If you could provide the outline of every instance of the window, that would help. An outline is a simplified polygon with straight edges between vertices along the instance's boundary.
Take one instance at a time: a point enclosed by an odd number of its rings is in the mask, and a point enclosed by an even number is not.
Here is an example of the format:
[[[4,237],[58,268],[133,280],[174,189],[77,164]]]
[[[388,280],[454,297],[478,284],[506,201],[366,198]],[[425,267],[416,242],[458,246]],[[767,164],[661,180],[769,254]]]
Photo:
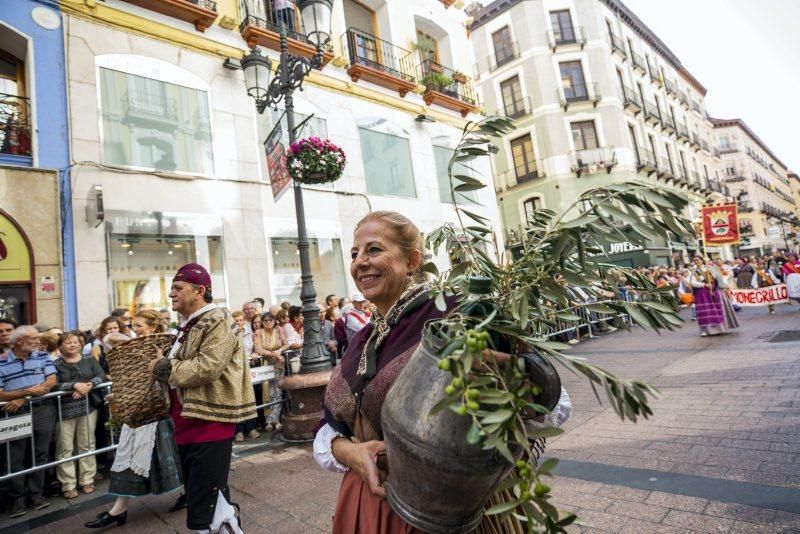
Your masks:
[[[409,141],[404,138],[363,128],[359,129],[367,192],[373,194],[416,198],[416,194]]]
[[[572,61],[559,64],[561,73],[564,96],[567,101],[584,100],[588,97],[587,88],[584,80],[581,63],[580,61]]]
[[[523,202],[523,208],[526,224],[535,210],[536,211],[542,209],[541,197],[531,197]]]
[[[416,30],[417,36],[416,47],[419,57],[420,64],[428,60],[439,63],[438,45],[436,39],[430,35],[419,29]]]
[[[532,140],[531,136],[529,134],[511,141],[510,145],[514,164],[516,178],[518,182],[529,180],[538,176]]]
[[[664,145],[665,153],[667,156],[670,172],[674,175],[675,170],[674,169],[673,159],[671,150],[667,144]]]
[[[517,118],[524,115],[527,111],[525,108],[520,81],[518,76],[514,76],[500,84],[501,91],[505,115],[510,118]]]
[[[572,43],[576,41],[575,31],[573,27],[569,10],[551,11],[550,14],[550,19],[555,41],[557,43]]]
[[[628,126],[630,139],[632,144],[636,163],[637,165],[641,164],[641,154],[640,154],[635,132],[635,127],[629,124]]]
[[[339,295],[346,295],[345,274],[341,244],[339,239],[310,238],[309,256],[311,272],[313,277],[314,285],[320,295],[334,294]],[[272,237],[270,242],[273,270],[271,289],[273,293],[273,302],[285,301],[300,302],[301,278],[301,269],[297,246],[297,238]]]
[[[516,53],[511,39],[510,28],[506,26],[492,34],[492,39],[494,50],[496,64],[498,67],[510,61],[516,57]]]
[[[448,166],[455,150],[444,147],[434,146],[433,149],[436,168],[438,185],[440,201],[444,203],[452,203],[450,178],[448,174]],[[455,194],[458,204],[477,204],[476,195],[476,191],[468,192],[456,192]],[[453,169],[453,174],[460,174],[472,176],[474,174],[470,168],[462,163],[455,163]]]
[[[583,121],[571,123],[571,128],[573,140],[575,146],[575,150],[583,150],[597,148],[599,147],[595,128],[594,121]]]
[[[25,82],[24,78],[25,66],[21,60],[5,52],[0,49],[0,154],[9,154],[21,156],[31,156],[31,136],[29,106],[28,100],[25,96]]]
[[[650,151],[651,150],[653,158],[657,156],[657,153],[655,139],[653,135],[648,134],[649,146]]]
[[[209,103],[207,92],[105,68],[100,68],[103,143],[102,161],[109,164],[150,168],[165,171],[177,171],[210,175],[214,173]]]

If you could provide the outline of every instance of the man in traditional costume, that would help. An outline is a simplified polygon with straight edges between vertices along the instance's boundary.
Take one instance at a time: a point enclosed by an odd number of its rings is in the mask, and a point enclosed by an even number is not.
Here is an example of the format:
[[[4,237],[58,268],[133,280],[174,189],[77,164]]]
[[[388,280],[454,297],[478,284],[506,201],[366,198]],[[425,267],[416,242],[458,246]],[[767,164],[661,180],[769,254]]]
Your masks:
[[[193,262],[180,268],[174,278],[170,293],[172,308],[184,318],[177,338],[167,358],[160,358],[150,363],[155,379],[169,384],[171,405],[170,412],[175,424],[175,435],[180,455],[187,501],[187,528],[199,532],[216,532],[225,524],[234,532],[241,532],[236,512],[230,502],[228,479],[233,440],[236,424],[255,417],[255,399],[241,337],[234,333],[235,323],[229,311],[214,304],[211,289],[211,277],[205,268]]]

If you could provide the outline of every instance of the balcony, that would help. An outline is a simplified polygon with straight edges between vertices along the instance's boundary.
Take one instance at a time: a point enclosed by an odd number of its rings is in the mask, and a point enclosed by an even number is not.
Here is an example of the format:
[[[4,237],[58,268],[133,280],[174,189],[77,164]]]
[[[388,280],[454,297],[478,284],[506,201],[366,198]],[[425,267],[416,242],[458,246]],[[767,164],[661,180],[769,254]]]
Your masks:
[[[637,92],[627,86],[622,86],[622,100],[624,109],[630,111],[635,115],[642,111],[642,107],[643,107],[641,99]]]
[[[177,105],[175,99],[164,98],[162,95],[139,91],[130,90],[122,95],[122,106],[124,117],[122,122],[128,124],[134,124],[140,127],[152,128],[164,131],[175,131],[178,127]]]
[[[631,50],[630,55],[631,53],[631,61],[633,70],[636,71],[638,70],[641,74],[645,74],[647,72],[647,68],[645,60],[643,56]]]
[[[273,10],[270,0],[244,0],[241,5],[243,19],[240,25],[240,32],[243,38],[251,48],[257,45],[274,50],[280,51],[280,29],[281,23],[285,27],[288,39],[288,51],[293,54],[311,59],[316,53],[316,49],[306,36],[299,11],[294,0],[290,2],[292,9]],[[335,56],[330,48],[323,53],[323,59],[321,68],[328,64]]]
[[[616,155],[613,147],[600,147],[595,148],[571,151],[572,163],[571,169],[579,177],[583,174],[594,174],[598,172],[602,169],[609,173],[617,163]]]
[[[676,124],[676,133],[679,141],[683,141],[686,142],[690,141],[690,135],[686,125],[678,121]]]
[[[698,135],[694,132],[693,131],[690,135],[690,145],[691,149],[695,152],[699,151],[701,147]]]
[[[583,27],[577,26],[548,31],[548,40],[551,49],[554,53],[559,46],[579,45],[582,50],[585,45],[586,41],[583,30]]]
[[[676,131],[675,127],[675,123],[670,113],[668,112],[664,112],[661,117],[662,128],[665,134],[670,134]]]
[[[720,145],[718,149],[719,154],[725,154],[738,152],[740,150],[737,144],[726,144],[724,145]]]
[[[510,169],[499,174],[495,175],[495,192],[501,193],[518,185],[547,177],[542,170],[541,162],[535,159],[535,168],[526,170],[529,172],[523,172],[518,176],[515,169]]]
[[[680,163],[676,164],[675,179],[676,183],[683,184],[688,184],[687,174],[684,166]]]
[[[490,72],[494,71],[503,66],[518,58],[519,54],[517,42],[511,42],[501,47],[495,48],[494,54],[487,57],[487,63]]]
[[[426,87],[423,97],[426,105],[436,104],[443,107],[457,111],[464,117],[477,109],[477,101],[472,79],[461,73],[430,60],[426,60],[420,66],[420,83]]]
[[[661,120],[661,116],[657,106],[655,102],[650,100],[645,100],[645,122],[653,125],[658,124]]]
[[[695,171],[689,171],[689,181],[691,185],[698,188],[702,186],[698,173]]]
[[[211,0],[123,0],[129,3],[170,17],[194,24],[197,31],[203,32],[214,23],[218,16],[216,8],[216,2]]]
[[[699,102],[695,100],[691,100],[690,105],[691,109],[697,113],[702,117],[705,118],[705,114]]]
[[[505,102],[502,108],[495,111],[494,115],[501,115],[511,119],[518,119],[530,114],[532,110],[532,106],[530,97],[522,97],[522,98]]]
[[[650,76],[652,82],[658,87],[662,87],[665,85],[665,81],[661,73],[659,72],[655,72],[651,71]]]
[[[586,84],[584,83],[577,83],[564,87],[557,91],[557,96],[560,100],[562,108],[567,111],[571,105],[590,101],[595,108],[601,99],[597,83]],[[570,84],[569,80],[561,80],[565,84]]]
[[[609,42],[612,54],[615,53],[622,59],[625,60],[627,59],[627,54],[625,50],[625,46],[623,40],[619,36],[612,32],[608,33]]]
[[[753,202],[748,200],[742,200],[744,201],[739,201],[738,204],[739,211],[744,212],[752,212],[757,208],[757,204],[755,207]]]
[[[348,51],[349,63],[346,71],[354,83],[362,80],[396,91],[403,97],[417,86],[412,61],[414,55],[409,51],[367,33],[350,27],[342,37],[344,47]]]
[[[709,144],[706,140],[701,138],[700,141],[700,145],[702,150],[703,150],[710,155],[712,155]]]
[[[677,87],[674,81],[669,80],[665,80],[665,87],[667,94],[676,97],[678,96]]]
[[[652,151],[641,146],[636,149],[637,171],[641,172],[643,171],[649,175],[658,170],[657,160]]]
[[[0,154],[30,158],[32,154],[32,145],[30,116],[29,112],[30,102],[28,98],[8,94],[0,93]]]
[[[680,103],[681,107],[688,110],[690,105],[689,103],[689,99],[686,93],[682,91],[678,90],[678,99]]]
[[[660,157],[659,159],[657,176],[666,180],[674,179],[674,173],[672,169],[672,166],[668,158]]]

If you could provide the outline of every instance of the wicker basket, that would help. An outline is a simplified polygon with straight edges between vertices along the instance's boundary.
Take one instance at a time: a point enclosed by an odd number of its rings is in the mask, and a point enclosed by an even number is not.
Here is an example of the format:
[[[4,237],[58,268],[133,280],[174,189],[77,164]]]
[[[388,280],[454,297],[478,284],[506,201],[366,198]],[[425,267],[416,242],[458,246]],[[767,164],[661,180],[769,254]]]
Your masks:
[[[107,355],[110,373],[113,380],[113,389],[116,412],[124,423],[133,428],[168,416],[167,397],[162,385],[153,381],[148,370],[148,363],[157,356],[157,350],[161,349],[166,355],[175,338],[172,334],[156,334],[132,339],[116,346]]]

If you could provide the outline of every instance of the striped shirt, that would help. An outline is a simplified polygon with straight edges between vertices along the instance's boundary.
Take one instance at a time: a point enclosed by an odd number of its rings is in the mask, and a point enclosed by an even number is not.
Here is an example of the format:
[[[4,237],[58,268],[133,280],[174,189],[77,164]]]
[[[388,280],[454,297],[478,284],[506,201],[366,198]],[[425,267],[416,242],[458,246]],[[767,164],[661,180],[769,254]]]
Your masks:
[[[6,361],[0,363],[0,389],[7,391],[23,389],[42,384],[50,376],[56,374],[56,369],[47,352],[34,351],[24,360],[17,358],[10,349],[5,353]]]

